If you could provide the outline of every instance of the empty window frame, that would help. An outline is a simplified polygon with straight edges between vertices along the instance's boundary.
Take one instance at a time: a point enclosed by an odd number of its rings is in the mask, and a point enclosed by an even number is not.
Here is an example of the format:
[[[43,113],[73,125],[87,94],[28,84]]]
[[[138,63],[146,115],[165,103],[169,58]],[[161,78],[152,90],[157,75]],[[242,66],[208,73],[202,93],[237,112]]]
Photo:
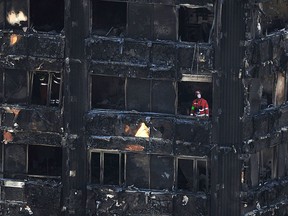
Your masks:
[[[63,29],[64,25],[64,0],[25,0],[21,1],[15,0],[5,0],[0,2],[0,28],[7,29],[20,29],[26,31],[27,27],[30,27],[38,31],[49,32],[54,31],[59,32]]]
[[[122,36],[124,35],[126,31],[127,15],[127,4],[128,3],[124,2],[102,1],[92,0],[92,30],[94,34],[106,36]]]
[[[60,73],[50,72],[36,72],[36,71],[32,73],[32,83],[31,81],[32,86],[31,103],[34,104],[40,105],[59,106],[60,104],[62,91],[62,76]]]
[[[105,152],[101,151],[97,152],[92,151],[91,153],[90,151],[90,182],[93,184],[117,185],[121,185],[124,181],[124,154],[120,154],[119,152]]]
[[[4,69],[0,71],[0,90],[1,102],[4,103],[27,103],[28,95],[28,72],[24,70],[14,69]]]
[[[59,147],[46,146],[38,145],[29,145],[28,148],[28,175],[33,176],[61,176],[62,174],[62,149]]]
[[[123,78],[104,76],[99,76],[93,75],[91,76],[92,80],[92,84],[91,103],[92,108],[114,109],[120,110],[124,110],[125,108],[125,79]]]
[[[175,110],[176,90],[175,83],[171,81],[155,80],[147,80],[127,78],[126,95],[127,110],[133,110],[151,112],[166,113],[175,114]]]
[[[209,42],[210,38],[210,34],[214,17],[213,12],[213,8],[211,7],[203,7],[192,5],[187,4],[183,5],[180,5],[179,12],[179,32],[178,37],[180,41],[197,42]]]
[[[207,159],[199,158],[188,158],[182,157],[184,158],[177,158],[177,164],[176,162],[177,171],[176,169],[177,177],[177,188],[178,190],[199,191],[207,191],[209,188],[209,176],[208,163]]]
[[[190,115],[191,113],[191,109],[193,100],[196,99],[195,91],[200,91],[201,93],[201,97],[207,101],[209,110],[209,116],[211,116],[212,112],[212,90],[213,88],[212,83],[208,82],[188,82],[184,81],[182,82],[178,82],[178,99],[177,114],[182,115]]]
[[[171,190],[174,184],[174,158],[170,156],[147,154],[127,153],[126,156],[126,186],[134,186],[138,188],[150,189],[161,190]]]

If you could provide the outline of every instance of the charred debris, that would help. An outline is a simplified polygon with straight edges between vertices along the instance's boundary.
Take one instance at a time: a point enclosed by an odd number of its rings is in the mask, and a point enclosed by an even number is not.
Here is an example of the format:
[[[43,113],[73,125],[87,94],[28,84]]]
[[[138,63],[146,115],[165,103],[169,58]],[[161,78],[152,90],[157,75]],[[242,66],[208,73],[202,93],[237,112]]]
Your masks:
[[[182,0],[25,0],[2,0],[0,4],[0,89],[1,111],[0,186],[1,190],[0,215],[10,216],[27,215],[45,216],[68,215],[90,216],[103,215],[158,215],[229,216],[288,215],[288,138],[287,69],[288,55],[288,0],[248,0],[244,1]],[[194,91],[200,89],[210,105],[211,114],[206,120],[189,116],[190,104],[194,98]]]

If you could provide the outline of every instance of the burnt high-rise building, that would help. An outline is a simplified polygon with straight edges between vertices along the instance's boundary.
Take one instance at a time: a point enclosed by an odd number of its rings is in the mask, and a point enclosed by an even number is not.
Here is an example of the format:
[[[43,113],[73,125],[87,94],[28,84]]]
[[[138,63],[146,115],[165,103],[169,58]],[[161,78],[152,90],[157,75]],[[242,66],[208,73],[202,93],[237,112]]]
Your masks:
[[[24,215],[47,216],[69,215],[82,216],[151,216],[253,216],[288,215],[288,70],[288,0],[72,0],[0,0],[0,75],[1,127],[2,140],[0,151],[0,216],[20,216]],[[200,90],[209,105],[209,117],[202,118],[190,116],[191,106],[196,90]]]

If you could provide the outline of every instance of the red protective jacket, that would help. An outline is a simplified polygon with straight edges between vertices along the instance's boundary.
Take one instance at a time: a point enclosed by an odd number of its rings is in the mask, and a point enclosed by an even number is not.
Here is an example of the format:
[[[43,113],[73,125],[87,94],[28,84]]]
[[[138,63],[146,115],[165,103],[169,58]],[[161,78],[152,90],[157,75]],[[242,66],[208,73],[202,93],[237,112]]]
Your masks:
[[[209,109],[208,104],[206,100],[202,98],[198,99],[198,98],[194,100],[193,99],[191,110],[191,114],[193,114],[193,116],[200,116],[198,117],[205,116],[209,116]]]

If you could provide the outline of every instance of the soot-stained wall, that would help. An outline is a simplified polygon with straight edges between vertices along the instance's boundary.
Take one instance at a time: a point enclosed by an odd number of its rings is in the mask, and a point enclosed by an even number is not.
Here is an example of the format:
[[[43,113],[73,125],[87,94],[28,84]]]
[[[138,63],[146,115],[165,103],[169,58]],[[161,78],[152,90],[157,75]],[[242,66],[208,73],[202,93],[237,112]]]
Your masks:
[[[2,138],[0,159],[1,195],[1,214],[6,216],[29,215],[135,215],[214,215],[218,212],[226,212],[229,191],[224,190],[229,187],[239,195],[241,210],[236,215],[287,215],[287,120],[287,28],[286,1],[247,1],[243,6],[245,13],[239,21],[241,25],[245,22],[245,38],[239,42],[237,50],[244,50],[243,55],[231,51],[231,57],[239,56],[234,62],[241,62],[235,78],[243,89],[243,107],[238,108],[244,112],[239,119],[241,128],[235,136],[242,138],[238,146],[227,147],[215,141],[215,128],[225,113],[220,92],[226,83],[221,81],[230,76],[229,71],[223,71],[230,62],[223,68],[219,66],[219,41],[225,40],[226,34],[234,29],[226,28],[230,20],[222,20],[227,14],[225,1],[176,0],[80,1],[32,1],[4,1],[0,2],[0,70],[1,130]],[[209,102],[210,118],[200,119],[189,115],[195,90],[201,90],[204,98]],[[232,169],[220,170],[216,167],[228,157],[230,167],[241,165],[238,173],[241,190],[237,184],[223,185],[229,181],[219,181],[221,172],[228,176]],[[13,19],[11,8],[18,10],[18,20]],[[220,211],[214,211],[213,206],[220,202]],[[214,201],[218,194],[221,199]]]

